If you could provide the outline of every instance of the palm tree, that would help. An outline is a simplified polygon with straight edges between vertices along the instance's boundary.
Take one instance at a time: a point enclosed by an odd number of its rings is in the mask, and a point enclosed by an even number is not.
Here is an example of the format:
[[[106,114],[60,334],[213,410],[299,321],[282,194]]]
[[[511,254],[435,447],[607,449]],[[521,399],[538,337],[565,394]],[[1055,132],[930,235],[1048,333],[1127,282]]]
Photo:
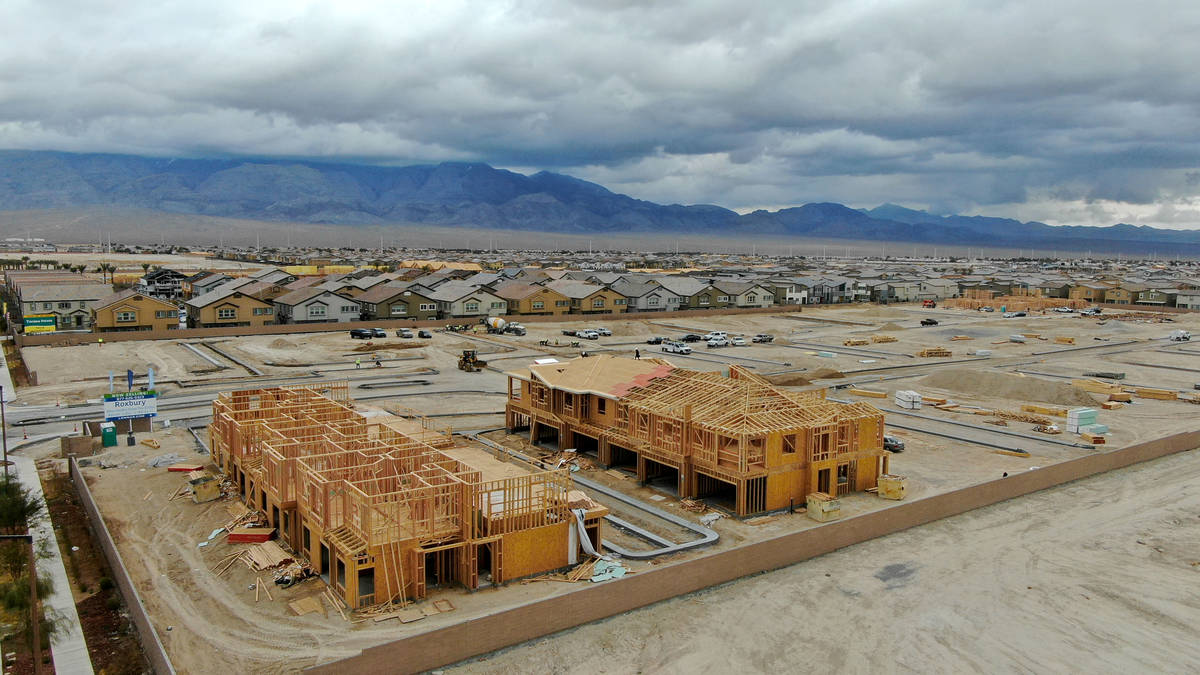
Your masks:
[[[151,266],[151,264],[149,263],[142,263],[141,266],[144,272],[144,275],[148,273]]]

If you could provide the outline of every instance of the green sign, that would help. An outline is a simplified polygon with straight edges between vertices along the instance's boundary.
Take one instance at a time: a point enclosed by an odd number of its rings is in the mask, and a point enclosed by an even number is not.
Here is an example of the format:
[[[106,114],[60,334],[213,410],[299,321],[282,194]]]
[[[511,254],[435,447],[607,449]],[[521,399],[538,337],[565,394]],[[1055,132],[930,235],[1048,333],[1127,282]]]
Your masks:
[[[53,332],[57,329],[56,316],[52,314],[42,314],[38,315],[25,315],[23,318],[23,324],[26,333],[34,333]]]

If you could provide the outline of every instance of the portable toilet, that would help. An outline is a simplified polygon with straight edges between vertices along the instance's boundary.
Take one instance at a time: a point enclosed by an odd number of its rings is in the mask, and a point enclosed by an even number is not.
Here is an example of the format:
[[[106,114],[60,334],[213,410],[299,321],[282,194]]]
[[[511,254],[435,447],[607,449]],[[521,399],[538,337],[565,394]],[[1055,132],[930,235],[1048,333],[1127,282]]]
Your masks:
[[[101,432],[102,447],[114,447],[118,445],[117,434],[117,430],[115,424],[111,422],[105,422],[100,424]]]

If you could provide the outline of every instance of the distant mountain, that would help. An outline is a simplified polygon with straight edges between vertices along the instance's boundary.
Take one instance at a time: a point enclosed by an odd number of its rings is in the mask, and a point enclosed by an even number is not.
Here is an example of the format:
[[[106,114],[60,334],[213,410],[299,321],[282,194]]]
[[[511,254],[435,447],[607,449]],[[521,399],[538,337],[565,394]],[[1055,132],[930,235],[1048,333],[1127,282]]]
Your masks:
[[[1185,255],[1200,255],[1200,231],[1174,231],[1120,224],[1109,227],[1054,227],[1041,223],[974,216],[942,216],[890,204],[860,211],[835,203],[814,203],[772,212],[758,211],[744,215],[713,205],[662,205],[611,192],[602,186],[565,175],[543,172],[528,176],[473,162],[393,167],[272,160],[177,159],[114,155],[0,150],[0,210],[71,209],[95,206],[138,208],[170,213],[288,222],[356,225],[417,224],[570,233],[645,232],[746,237],[765,235],[942,245],[1136,252],[1171,250]]]

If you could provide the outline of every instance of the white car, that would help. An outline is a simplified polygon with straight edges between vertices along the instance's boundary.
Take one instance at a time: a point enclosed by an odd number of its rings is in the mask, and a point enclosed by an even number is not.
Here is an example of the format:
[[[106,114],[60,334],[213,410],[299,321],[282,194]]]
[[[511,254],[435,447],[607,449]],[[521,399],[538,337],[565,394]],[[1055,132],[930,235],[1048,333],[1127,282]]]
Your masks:
[[[723,331],[712,331],[702,337],[706,341],[719,338],[720,339],[727,339],[728,337],[727,333]]]
[[[596,333],[601,336],[612,336],[611,330],[601,327],[597,327],[589,330]]]
[[[1074,313],[1075,310],[1069,307],[1057,307],[1052,311],[1059,313]]]
[[[580,339],[596,340],[600,337],[599,333],[593,330],[583,330],[576,332],[575,337],[582,338]]]
[[[729,346],[729,342],[726,338],[722,337],[716,337],[708,340],[706,344],[707,348],[716,348]]]
[[[661,344],[663,352],[683,354],[690,354],[692,351],[691,347],[685,344],[678,342],[665,342]]]
[[[729,344],[732,346],[747,346],[746,340],[742,337],[735,337],[729,340]]]

